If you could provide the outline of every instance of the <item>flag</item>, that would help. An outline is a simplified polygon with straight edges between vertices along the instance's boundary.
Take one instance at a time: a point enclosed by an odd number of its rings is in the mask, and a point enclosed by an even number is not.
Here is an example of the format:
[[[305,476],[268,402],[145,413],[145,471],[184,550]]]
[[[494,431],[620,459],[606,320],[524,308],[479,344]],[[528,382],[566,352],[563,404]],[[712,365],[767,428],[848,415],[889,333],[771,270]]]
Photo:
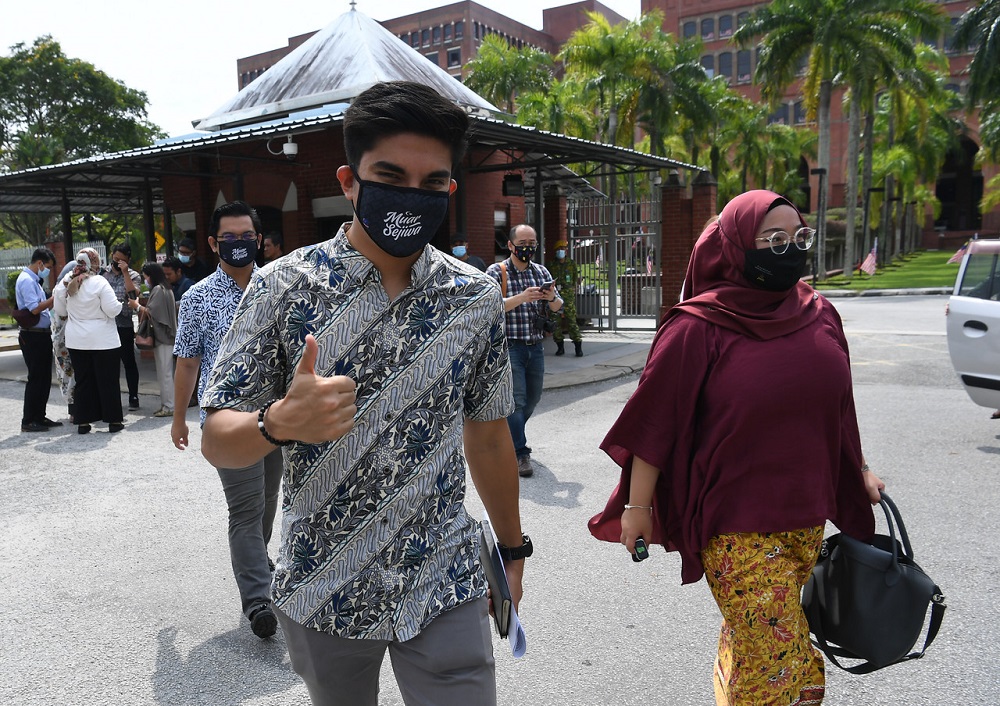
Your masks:
[[[646,271],[647,275],[653,275],[653,257],[651,252],[647,254],[646,263]]]
[[[876,270],[877,246],[877,238],[874,245],[874,246],[860,266],[859,270],[871,276],[875,274]]]
[[[956,263],[960,263],[966,252],[970,241],[966,241],[961,247],[947,262],[949,264]]]

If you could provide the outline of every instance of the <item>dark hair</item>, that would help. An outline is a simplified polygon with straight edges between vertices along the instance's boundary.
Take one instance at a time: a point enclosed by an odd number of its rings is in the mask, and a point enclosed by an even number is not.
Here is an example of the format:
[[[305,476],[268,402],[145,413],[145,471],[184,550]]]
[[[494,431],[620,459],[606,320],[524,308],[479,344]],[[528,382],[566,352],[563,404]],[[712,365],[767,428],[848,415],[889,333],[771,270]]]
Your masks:
[[[175,256],[170,256],[165,258],[162,264],[163,269],[168,267],[178,272],[182,272],[182,264],[179,258]]]
[[[357,96],[345,113],[343,127],[345,151],[349,165],[357,168],[363,154],[373,149],[380,139],[404,133],[412,133],[438,139],[450,148],[453,168],[462,160],[466,150],[469,120],[464,110],[427,85],[406,81],[379,82]]]
[[[142,266],[141,270],[144,275],[148,276],[153,287],[160,285],[168,286],[165,277],[162,267],[157,263],[148,261]]]
[[[261,222],[256,210],[243,201],[237,200],[223,204],[215,209],[212,216],[208,233],[208,237],[216,237],[219,231],[221,219],[227,217],[240,217],[247,216],[251,218],[255,233],[260,233],[262,226]]]
[[[55,264],[56,259],[54,253],[49,248],[43,247],[39,247],[34,250],[31,257],[31,263],[42,261],[45,263],[50,263]]]
[[[112,251],[112,255],[119,252],[126,256],[131,261],[132,253],[131,246],[127,243],[120,243],[113,246]]]
[[[280,248],[284,247],[283,246],[283,238],[281,234],[276,232],[269,232],[264,235],[262,239],[269,239],[272,243],[274,245]]]
[[[197,251],[195,240],[189,237],[185,237],[180,240],[177,245],[177,249],[183,247],[192,251],[196,253]]]
[[[463,242],[467,243],[468,241],[467,237],[464,233],[458,232],[460,233],[455,233],[451,236],[450,241],[451,244],[454,244],[458,242]]]

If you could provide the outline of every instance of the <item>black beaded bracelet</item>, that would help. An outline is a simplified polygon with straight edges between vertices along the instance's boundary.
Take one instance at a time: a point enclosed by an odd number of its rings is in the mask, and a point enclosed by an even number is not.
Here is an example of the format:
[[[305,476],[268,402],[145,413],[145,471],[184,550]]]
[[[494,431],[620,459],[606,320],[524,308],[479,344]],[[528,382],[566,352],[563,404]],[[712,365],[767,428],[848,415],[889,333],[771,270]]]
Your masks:
[[[259,431],[266,440],[273,445],[281,447],[284,446],[288,446],[294,443],[294,440],[279,440],[272,437],[265,429],[264,418],[266,412],[276,400],[272,400],[259,410],[257,424]]]

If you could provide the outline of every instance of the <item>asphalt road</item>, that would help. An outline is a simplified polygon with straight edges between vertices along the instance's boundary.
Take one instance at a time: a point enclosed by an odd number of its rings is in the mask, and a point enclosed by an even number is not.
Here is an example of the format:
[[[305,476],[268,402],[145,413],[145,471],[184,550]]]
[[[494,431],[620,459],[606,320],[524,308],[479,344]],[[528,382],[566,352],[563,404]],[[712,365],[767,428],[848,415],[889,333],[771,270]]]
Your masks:
[[[305,691],[290,668],[282,639],[260,641],[251,634],[239,609],[225,541],[226,508],[216,475],[196,451],[177,452],[169,442],[169,420],[134,416],[122,434],[9,434],[0,441],[0,546],[3,552],[4,601],[0,602],[0,705],[162,704],[223,706],[308,704]],[[537,548],[528,563],[522,616],[528,635],[528,656],[514,661],[505,642],[496,641],[499,703],[544,706],[624,704],[707,705],[713,703],[710,672],[720,618],[704,583],[681,587],[678,559],[653,547],[651,560],[635,565],[620,546],[595,542],[586,531],[586,520],[602,506],[617,479],[616,469],[596,446],[635,386],[635,378],[547,392],[527,429],[539,470],[522,484],[522,516]],[[866,453],[904,515],[918,561],[942,587],[950,604],[941,633],[926,658],[858,678],[828,666],[828,704],[995,705],[1000,684],[1000,595],[997,566],[1000,424],[968,400],[950,369],[944,335],[944,296],[838,300],[852,348],[856,396]],[[0,381],[0,426],[12,430],[19,419],[23,385]],[[385,660],[382,704],[402,704]],[[479,516],[479,502],[471,492],[470,510]]]

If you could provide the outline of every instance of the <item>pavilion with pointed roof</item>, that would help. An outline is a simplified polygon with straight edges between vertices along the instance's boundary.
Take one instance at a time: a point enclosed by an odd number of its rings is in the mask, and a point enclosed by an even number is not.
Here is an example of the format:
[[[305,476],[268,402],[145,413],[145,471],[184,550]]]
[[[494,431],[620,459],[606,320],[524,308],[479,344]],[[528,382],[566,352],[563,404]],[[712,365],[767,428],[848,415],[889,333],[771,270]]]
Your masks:
[[[330,238],[354,214],[336,179],[336,169],[345,162],[342,131],[343,114],[353,97],[380,81],[409,80],[425,83],[467,110],[474,125],[467,157],[454,175],[459,184],[448,218],[433,243],[446,251],[452,233],[466,234],[470,252],[492,263],[497,242],[506,243],[506,229],[531,219],[545,251],[568,234],[567,199],[603,197],[594,184],[616,182],[615,176],[630,175],[658,184],[662,175],[688,172],[687,187],[673,188],[675,209],[662,217],[680,246],[675,256],[662,244],[664,302],[676,300],[689,251],[704,220],[715,211],[715,189],[690,189],[703,173],[699,167],[629,149],[561,135],[507,122],[496,108],[375,22],[354,8],[340,16],[207,116],[192,122],[197,132],[164,140],[152,146],[0,175],[0,212],[62,213],[61,262],[72,249],[73,214],[107,213],[141,214],[149,253],[156,251],[157,213],[178,232],[195,237],[202,257],[213,258],[204,236],[212,212],[220,203],[241,198],[259,210],[265,230],[283,233],[286,251]],[[521,183],[523,192],[505,189],[505,177]],[[162,251],[173,255],[173,238],[166,238]],[[659,222],[652,227],[659,239]]]

